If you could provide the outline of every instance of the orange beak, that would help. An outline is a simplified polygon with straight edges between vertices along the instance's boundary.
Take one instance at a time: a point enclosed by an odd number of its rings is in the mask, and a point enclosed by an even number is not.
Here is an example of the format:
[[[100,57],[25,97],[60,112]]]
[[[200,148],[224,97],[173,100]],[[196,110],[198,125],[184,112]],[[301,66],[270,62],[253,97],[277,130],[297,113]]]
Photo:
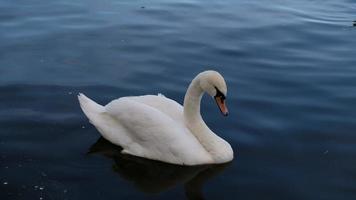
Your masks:
[[[216,96],[214,97],[217,104],[221,112],[224,116],[227,116],[228,114],[228,110],[225,103],[225,98],[221,96]]]

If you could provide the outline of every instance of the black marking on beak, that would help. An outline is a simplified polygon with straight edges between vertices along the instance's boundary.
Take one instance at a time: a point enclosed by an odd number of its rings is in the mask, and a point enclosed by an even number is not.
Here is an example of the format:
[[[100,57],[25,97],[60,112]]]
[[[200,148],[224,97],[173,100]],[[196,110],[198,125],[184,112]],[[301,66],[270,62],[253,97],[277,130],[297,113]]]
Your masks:
[[[226,106],[225,101],[226,98],[224,94],[219,90],[215,87],[216,91],[216,96],[215,94],[214,98],[221,112],[224,116],[228,116],[228,110]]]

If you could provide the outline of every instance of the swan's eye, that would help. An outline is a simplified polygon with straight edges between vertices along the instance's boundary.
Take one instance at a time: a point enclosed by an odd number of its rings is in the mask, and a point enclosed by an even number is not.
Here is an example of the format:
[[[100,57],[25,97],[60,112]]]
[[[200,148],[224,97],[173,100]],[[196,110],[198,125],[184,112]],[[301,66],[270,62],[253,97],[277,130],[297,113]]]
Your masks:
[[[223,100],[227,99],[226,98],[224,94],[216,87],[215,86],[216,92],[216,93],[215,97],[219,97]]]

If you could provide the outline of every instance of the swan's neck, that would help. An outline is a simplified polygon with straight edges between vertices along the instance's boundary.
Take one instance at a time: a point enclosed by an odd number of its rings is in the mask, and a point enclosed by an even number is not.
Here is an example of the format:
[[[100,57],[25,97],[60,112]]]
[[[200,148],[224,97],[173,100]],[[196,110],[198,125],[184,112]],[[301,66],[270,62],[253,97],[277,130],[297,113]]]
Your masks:
[[[189,86],[184,99],[184,115],[185,121],[189,128],[193,125],[197,125],[203,123],[204,123],[201,116],[200,111],[200,105],[202,97],[204,92],[200,86],[199,85],[199,80],[195,79],[194,79]]]
[[[193,80],[189,86],[184,99],[184,119],[187,126],[190,130],[195,136],[210,155],[211,155],[215,162],[220,162],[218,161],[224,162],[230,158],[230,156],[232,160],[233,153],[230,145],[210,130],[203,120],[200,111],[200,105],[202,97],[204,92],[200,86],[199,79],[198,77]]]

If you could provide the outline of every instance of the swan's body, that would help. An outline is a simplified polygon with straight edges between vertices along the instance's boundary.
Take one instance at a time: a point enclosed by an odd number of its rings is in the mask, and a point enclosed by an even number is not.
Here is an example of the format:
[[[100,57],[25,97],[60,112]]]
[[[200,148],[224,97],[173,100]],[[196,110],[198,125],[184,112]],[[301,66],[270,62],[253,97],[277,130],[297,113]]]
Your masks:
[[[212,95],[216,91],[223,91],[226,95],[226,85],[221,75],[213,71],[207,71],[200,74],[193,80],[188,89],[184,102],[184,107],[172,100],[161,95],[148,95],[142,96],[124,97],[114,100],[105,106],[101,106],[82,94],[78,96],[80,104],[82,109],[93,125],[97,128],[104,138],[117,145],[123,147],[123,153],[174,164],[187,165],[195,165],[227,162],[233,160],[233,152],[231,146],[225,141],[212,132],[205,124],[200,114],[200,101],[204,91]],[[210,82],[215,80],[215,84]]]

